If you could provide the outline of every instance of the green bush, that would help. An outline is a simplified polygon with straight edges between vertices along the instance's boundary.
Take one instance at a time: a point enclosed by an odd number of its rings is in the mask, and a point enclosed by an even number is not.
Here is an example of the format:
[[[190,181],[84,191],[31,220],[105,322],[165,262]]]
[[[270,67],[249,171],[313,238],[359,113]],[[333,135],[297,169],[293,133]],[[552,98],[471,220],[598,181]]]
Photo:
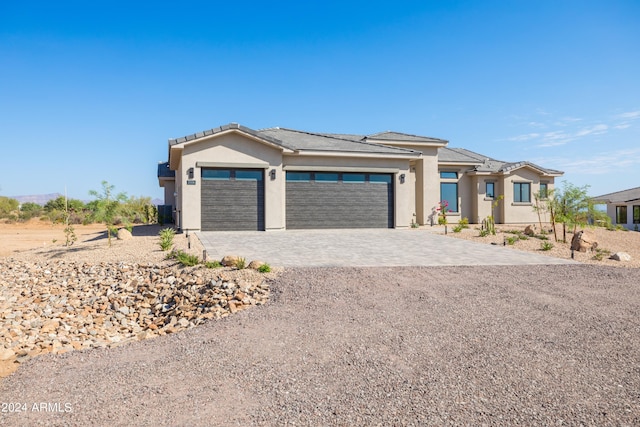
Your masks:
[[[246,259],[244,258],[239,258],[237,262],[236,263],[236,267],[239,269],[245,269],[246,267]]]
[[[218,261],[216,260],[213,261],[206,261],[202,264],[207,268],[211,269],[214,268],[220,268],[224,266]]]
[[[513,245],[519,240],[520,240],[518,236],[512,236],[514,237],[510,237],[506,238],[506,243],[509,245]]]
[[[594,260],[596,260],[600,261],[606,257],[608,257],[612,254],[611,253],[609,250],[602,248],[597,248],[596,251],[595,255],[591,258]]]
[[[15,211],[18,210],[19,204],[18,200],[2,196],[0,196],[0,217],[4,217],[9,218],[10,214]],[[18,218],[14,213],[13,220],[15,220]]]
[[[543,251],[547,251],[551,250],[554,246],[551,242],[546,241],[542,241],[544,242],[541,242],[541,250]]]
[[[159,234],[160,238],[160,246],[163,251],[167,251],[171,249],[173,245],[173,241],[175,234],[175,230],[171,228],[165,228],[160,230]]]
[[[485,237],[489,235],[490,234],[489,230],[485,229],[481,229],[479,233],[479,237]]]
[[[462,231],[465,228],[467,228],[463,225],[459,224],[455,226],[452,229],[454,233],[458,233]]]
[[[265,263],[258,268],[258,272],[263,273],[267,273],[271,271],[271,267],[267,264]]]
[[[181,250],[173,250],[168,256],[168,258],[172,258],[174,259],[184,266],[194,266],[199,264],[200,262],[199,258],[195,255],[191,255]]]
[[[463,217],[458,223],[459,226],[462,226],[462,228],[468,228],[469,224],[469,221],[467,217]]]

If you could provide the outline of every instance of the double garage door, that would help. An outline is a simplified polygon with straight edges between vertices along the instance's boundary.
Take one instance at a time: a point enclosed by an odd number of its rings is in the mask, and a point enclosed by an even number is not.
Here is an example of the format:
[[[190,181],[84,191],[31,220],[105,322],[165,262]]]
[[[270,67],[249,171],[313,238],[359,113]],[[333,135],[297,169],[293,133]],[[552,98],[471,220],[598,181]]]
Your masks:
[[[318,172],[300,172],[288,171],[286,178],[286,229],[324,229],[347,228],[393,228],[393,182],[391,174]]]
[[[390,228],[394,227],[393,194],[393,174],[342,172],[308,172],[286,171],[286,229],[382,228]],[[264,187],[265,173],[264,169],[240,169],[202,168],[201,227],[202,231],[233,230],[265,230]]]

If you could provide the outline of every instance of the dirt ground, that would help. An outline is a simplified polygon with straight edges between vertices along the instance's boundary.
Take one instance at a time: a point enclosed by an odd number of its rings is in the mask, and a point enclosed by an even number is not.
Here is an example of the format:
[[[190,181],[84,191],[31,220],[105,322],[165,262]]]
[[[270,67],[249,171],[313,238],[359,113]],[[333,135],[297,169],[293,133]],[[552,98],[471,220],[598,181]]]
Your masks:
[[[64,224],[53,224],[47,221],[41,221],[37,218],[30,221],[23,223],[16,222],[11,224],[0,222],[0,256],[8,256],[15,252],[38,248],[49,247],[64,246],[65,242]],[[104,224],[91,224],[89,225],[74,225],[75,233],[79,240],[83,240],[95,237],[106,231]]]

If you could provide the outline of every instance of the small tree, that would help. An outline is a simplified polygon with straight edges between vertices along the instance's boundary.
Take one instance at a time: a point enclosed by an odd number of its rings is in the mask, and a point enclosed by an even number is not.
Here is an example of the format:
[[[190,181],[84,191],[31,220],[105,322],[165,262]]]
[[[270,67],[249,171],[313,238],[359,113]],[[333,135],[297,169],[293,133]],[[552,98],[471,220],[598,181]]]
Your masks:
[[[126,202],[127,198],[126,193],[120,193],[114,194],[115,185],[111,185],[106,181],[102,181],[102,191],[100,192],[93,190],[89,191],[89,194],[97,199],[93,202],[95,207],[94,218],[99,221],[104,222],[107,228],[108,244],[111,247],[111,239],[112,227],[115,225],[114,222],[116,212],[120,203]]]
[[[589,210],[593,210],[593,205],[587,195],[588,185],[578,187],[563,180],[563,187],[561,191],[557,191],[552,202],[552,207],[554,211],[554,220],[563,224],[563,241],[567,242],[566,235],[566,230],[567,226],[572,227],[575,234],[578,225],[586,225],[588,221]]]

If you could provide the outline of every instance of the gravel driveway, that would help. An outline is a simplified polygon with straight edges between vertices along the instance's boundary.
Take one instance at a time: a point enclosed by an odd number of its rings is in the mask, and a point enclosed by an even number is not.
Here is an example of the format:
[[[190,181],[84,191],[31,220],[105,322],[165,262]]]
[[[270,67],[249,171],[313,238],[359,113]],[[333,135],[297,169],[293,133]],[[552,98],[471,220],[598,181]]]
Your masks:
[[[640,270],[605,268],[584,265],[475,267],[291,269],[272,284],[272,302],[188,331],[117,348],[41,357],[27,363],[15,374],[0,381],[0,401],[27,403],[27,413],[0,414],[1,425],[205,425],[482,425],[639,425],[640,417]],[[48,407],[72,412],[34,412],[33,403],[59,403]]]

